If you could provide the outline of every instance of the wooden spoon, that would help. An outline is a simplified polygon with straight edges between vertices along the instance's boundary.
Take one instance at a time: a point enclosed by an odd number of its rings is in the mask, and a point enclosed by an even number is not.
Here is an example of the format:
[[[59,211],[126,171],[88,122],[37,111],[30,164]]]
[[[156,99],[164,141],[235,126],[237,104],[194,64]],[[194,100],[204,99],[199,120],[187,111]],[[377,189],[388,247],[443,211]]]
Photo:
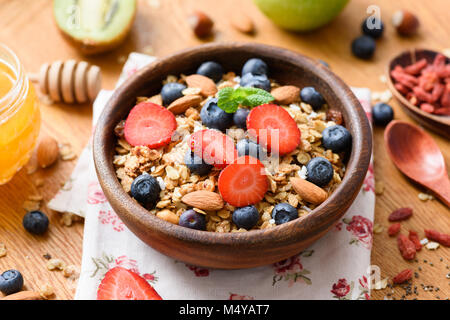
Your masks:
[[[387,127],[384,134],[386,148],[390,157],[398,169],[411,179],[429,189],[450,208],[450,183],[443,156],[439,148],[431,136],[422,129],[416,126],[406,122],[397,120],[391,122]]]

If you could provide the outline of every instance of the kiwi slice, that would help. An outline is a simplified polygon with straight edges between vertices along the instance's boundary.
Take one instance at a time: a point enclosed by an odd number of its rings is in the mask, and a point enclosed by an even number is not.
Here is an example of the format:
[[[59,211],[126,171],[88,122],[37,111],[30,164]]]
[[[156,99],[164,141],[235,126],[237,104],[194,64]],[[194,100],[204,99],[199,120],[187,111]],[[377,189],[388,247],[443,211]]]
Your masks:
[[[136,0],[54,0],[53,6],[55,19],[57,24],[60,29],[71,41],[80,46],[83,53],[88,54],[94,54],[104,52],[112,49],[118,46],[125,38],[132,26],[137,7]]]

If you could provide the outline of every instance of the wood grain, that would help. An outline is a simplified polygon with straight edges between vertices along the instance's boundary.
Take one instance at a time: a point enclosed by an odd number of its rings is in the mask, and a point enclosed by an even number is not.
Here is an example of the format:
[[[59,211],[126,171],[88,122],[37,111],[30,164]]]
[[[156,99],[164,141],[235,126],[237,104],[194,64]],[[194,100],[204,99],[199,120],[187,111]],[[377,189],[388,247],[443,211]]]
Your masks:
[[[133,50],[163,56],[181,49],[204,43],[192,36],[185,17],[195,9],[202,9],[215,20],[215,41],[245,41],[260,42],[287,48],[328,62],[334,72],[351,86],[366,86],[375,91],[385,90],[387,86],[378,79],[385,72],[388,61],[402,51],[415,47],[439,50],[449,47],[450,33],[447,27],[450,16],[450,3],[446,0],[429,0],[425,2],[418,0],[377,1],[386,25],[385,35],[377,43],[378,48],[373,61],[361,61],[350,55],[350,42],[360,34],[360,24],[366,14],[367,7],[375,2],[368,0],[353,0],[332,23],[314,33],[300,34],[283,31],[275,26],[258,11],[251,0],[233,0],[212,2],[208,0],[160,0],[160,7],[149,6],[150,1],[139,0],[139,10],[129,38],[118,50],[102,56],[87,59],[63,39],[54,24],[50,0],[0,0],[0,42],[5,43],[16,52],[28,72],[37,72],[42,63],[69,59],[86,60],[101,67],[104,88],[111,89],[117,80],[127,54]],[[21,228],[22,202],[35,191],[30,177],[24,172],[20,172],[8,185],[0,187],[0,242],[6,243],[8,255],[0,260],[0,270],[5,270],[13,267],[23,271],[27,288],[36,290],[48,281],[54,286],[57,299],[72,299],[75,288],[61,274],[47,271],[42,255],[47,252],[68,262],[79,265],[81,261],[82,225],[67,228],[59,225],[59,214],[51,213],[51,227],[49,235],[44,238],[31,237]],[[411,183],[399,172],[388,158],[383,141],[383,128],[374,128],[375,178],[385,184],[385,192],[376,199],[375,222],[388,228],[387,217],[392,210],[404,206],[414,207],[414,217],[403,224],[405,230],[411,228],[423,236],[423,228],[434,228],[448,232],[450,228],[450,214],[447,208],[437,201],[422,202],[417,196],[423,189]],[[437,295],[442,299],[450,296],[449,280],[444,277],[450,271],[445,267],[450,264],[450,249],[441,247],[435,252],[424,249],[418,254],[419,263],[404,261],[399,254],[394,240],[384,232],[375,235],[371,263],[380,267],[382,276],[393,277],[404,268],[411,267],[416,271],[421,266],[420,278],[415,281],[419,288],[419,299],[435,299]],[[41,104],[43,120],[43,133],[51,134],[61,141],[69,141],[79,153],[90,137],[92,111],[89,105],[77,106],[49,105]],[[421,21],[420,33],[412,38],[398,37],[390,22],[391,15],[397,10],[402,8],[414,11]],[[45,185],[42,189],[46,201],[51,199],[69,176],[75,162],[60,162],[56,166],[35,174],[45,177]],[[230,17],[237,6],[254,20],[256,31],[255,36],[243,35],[230,26]],[[431,133],[443,153],[448,166],[450,155],[450,146],[447,140]],[[413,122],[403,111],[397,101],[392,100],[396,118]],[[440,286],[440,292],[425,292],[420,288],[420,284]],[[383,299],[388,290],[371,292],[374,299]],[[393,296],[399,299],[405,291],[397,287]],[[424,259],[434,264],[423,263]]]

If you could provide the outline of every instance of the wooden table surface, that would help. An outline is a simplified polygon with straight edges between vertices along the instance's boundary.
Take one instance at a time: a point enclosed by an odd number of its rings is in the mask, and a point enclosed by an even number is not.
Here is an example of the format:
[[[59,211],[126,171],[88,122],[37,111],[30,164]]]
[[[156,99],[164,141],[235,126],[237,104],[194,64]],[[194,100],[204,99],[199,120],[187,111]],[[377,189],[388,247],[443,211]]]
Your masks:
[[[159,0],[139,1],[138,13],[131,33],[125,44],[115,51],[99,57],[86,58],[63,39],[53,22],[51,0],[0,0],[0,41],[15,51],[28,72],[37,72],[42,63],[70,59],[84,59],[101,67],[103,78],[103,88],[111,90],[117,80],[125,58],[132,51],[151,53],[157,56],[163,56],[184,48],[204,43],[192,35],[186,21],[186,16],[195,9],[201,9],[211,16],[215,23],[214,41],[241,41],[260,42],[290,49],[308,56],[323,59],[331,65],[332,70],[349,85],[367,87],[375,91],[386,91],[386,85],[379,80],[389,59],[402,50],[415,47],[428,48],[439,50],[450,47],[450,2],[446,0],[388,0],[378,1],[386,28],[384,37],[377,41],[377,50],[373,61],[360,61],[350,54],[350,43],[360,32],[360,23],[366,15],[366,8],[375,1],[365,0],[351,1],[342,13],[332,23],[316,32],[308,34],[297,34],[281,30],[271,23],[255,6],[251,0],[212,1],[208,0]],[[45,205],[41,208],[50,215],[51,225],[48,234],[43,237],[32,236],[23,229],[21,221],[25,211],[22,207],[24,201],[32,194],[43,194],[44,202],[51,199],[71,173],[76,161],[60,161],[54,166],[30,175],[24,170],[20,171],[10,183],[0,187],[0,242],[6,245],[8,252],[6,257],[0,258],[0,272],[14,267],[23,273],[27,289],[37,290],[47,283],[55,287],[55,299],[72,299],[75,291],[76,282],[63,277],[62,272],[47,271],[44,255],[48,253],[70,265],[80,266],[82,252],[83,224],[78,222],[69,228],[60,224],[60,213],[48,211]],[[375,222],[385,227],[381,234],[375,234],[371,263],[380,267],[382,277],[392,277],[402,270],[409,267],[418,272],[419,278],[413,280],[418,289],[420,299],[444,299],[450,296],[450,281],[446,276],[450,271],[450,249],[441,247],[436,251],[421,250],[418,255],[418,262],[407,262],[400,257],[395,240],[387,236],[386,229],[389,225],[386,216],[395,209],[406,206],[414,208],[414,217],[403,224],[403,230],[410,228],[419,232],[422,237],[424,227],[450,232],[450,210],[437,200],[422,202],[418,197],[421,188],[409,182],[394,166],[387,156],[383,141],[383,128],[376,128],[374,133],[375,179],[384,183],[386,191],[376,199]],[[50,134],[60,142],[69,142],[79,155],[91,135],[91,121],[92,111],[90,105],[77,106],[51,105],[40,103],[43,122],[41,134]],[[419,35],[412,38],[402,38],[397,36],[390,22],[392,12],[402,8],[409,8],[417,14],[422,24]],[[257,30],[256,36],[242,35],[230,27],[230,18],[236,7],[248,13],[254,20]],[[450,158],[450,145],[448,140],[432,134],[442,151],[448,167]],[[392,100],[396,118],[412,122],[403,112],[396,101]],[[391,289],[371,292],[374,299],[383,299]],[[423,291],[420,284],[440,287],[439,291]],[[393,296],[399,300],[406,291],[398,286]],[[38,189],[33,182],[42,177],[46,183]]]

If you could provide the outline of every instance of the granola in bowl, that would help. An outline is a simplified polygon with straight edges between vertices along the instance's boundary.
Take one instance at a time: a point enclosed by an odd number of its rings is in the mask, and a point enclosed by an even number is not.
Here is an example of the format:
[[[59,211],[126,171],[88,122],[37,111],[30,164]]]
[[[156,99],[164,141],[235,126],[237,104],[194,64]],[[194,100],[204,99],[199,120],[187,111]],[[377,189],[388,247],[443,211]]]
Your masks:
[[[124,190],[156,216],[169,222],[190,228],[216,232],[245,232],[250,230],[271,228],[308,214],[325,200],[339,185],[345,173],[344,157],[351,149],[351,134],[343,127],[342,113],[328,106],[320,93],[310,86],[301,89],[291,85],[282,85],[267,77],[268,71],[267,65],[261,59],[251,59],[244,65],[241,77],[232,72],[225,73],[220,65],[214,62],[205,62],[194,75],[167,76],[160,94],[150,97],[137,97],[137,103],[126,119],[117,124],[115,131],[117,137],[116,152],[113,161],[117,176]]]

